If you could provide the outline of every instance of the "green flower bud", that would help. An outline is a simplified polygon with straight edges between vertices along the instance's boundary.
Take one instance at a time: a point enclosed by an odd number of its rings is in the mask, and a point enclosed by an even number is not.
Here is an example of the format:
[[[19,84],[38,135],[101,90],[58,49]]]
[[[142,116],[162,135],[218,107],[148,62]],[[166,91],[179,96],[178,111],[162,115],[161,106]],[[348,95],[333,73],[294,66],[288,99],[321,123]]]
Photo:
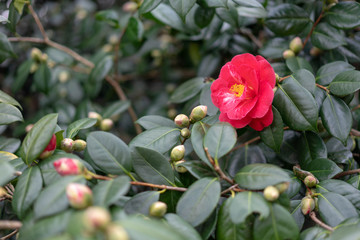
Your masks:
[[[180,135],[185,138],[186,138],[186,139],[190,137],[191,133],[189,129],[188,128],[184,128],[180,131]]]
[[[127,233],[124,228],[120,225],[115,223],[110,223],[106,228],[105,232],[106,236],[106,240],[128,240],[130,239]]]
[[[289,50],[285,50],[283,53],[283,57],[284,59],[288,59],[296,56],[295,55],[295,54],[292,50],[288,49]]]
[[[184,173],[188,171],[187,170],[184,166],[179,165],[185,162],[185,160],[181,160],[176,162],[175,163],[174,167],[176,171],[180,173]]]
[[[41,59],[39,59],[43,62],[47,62],[48,58],[48,55],[45,53],[44,52],[41,56]]]
[[[180,114],[176,116],[174,120],[175,123],[178,127],[185,128],[189,126],[190,122],[189,117],[184,114]]]
[[[279,191],[280,194],[286,191],[288,188],[290,184],[289,182],[284,182],[282,183],[276,184],[275,186]]]
[[[100,129],[103,131],[110,131],[112,128],[114,124],[112,120],[110,119],[103,119],[100,124]]]
[[[304,183],[305,185],[310,188],[315,187],[318,182],[318,181],[314,176],[310,175],[309,174],[306,178],[305,176]]]
[[[86,141],[79,139],[78,139],[74,141],[73,144],[73,151],[79,152],[83,151],[86,147],[87,145]]]
[[[95,126],[99,126],[102,120],[102,116],[96,112],[89,112],[88,114],[88,118],[92,118],[97,119],[97,122]]]
[[[310,50],[310,55],[314,57],[316,57],[320,55],[323,51],[320,49],[316,47],[312,47]]]
[[[195,107],[192,111],[190,115],[190,121],[193,123],[201,120],[206,116],[207,112],[207,106],[203,105],[198,105],[200,106]]]
[[[179,145],[175,147],[174,147],[171,152],[170,157],[172,161],[178,161],[184,158],[185,153],[185,149],[184,145]]]
[[[310,212],[314,210],[315,206],[315,202],[313,198],[306,196],[308,197],[304,197],[301,202],[301,210],[304,215],[306,215],[310,213]]]
[[[85,228],[90,232],[94,232],[98,230],[105,230],[111,221],[111,216],[110,214],[105,208],[96,206],[92,206],[88,208],[84,212],[83,216],[83,220]]]
[[[32,59],[36,61],[41,61],[42,51],[40,49],[36,48],[32,48],[31,50],[31,54],[30,54]]]
[[[38,70],[39,66],[36,62],[33,62],[31,65],[29,72],[32,73],[36,72]]]
[[[115,34],[114,34],[110,35],[110,37],[108,38],[108,42],[112,45],[116,45],[118,43],[119,39],[117,35]]]
[[[265,199],[269,201],[273,201],[277,200],[280,194],[278,189],[276,187],[272,186],[267,186],[264,190],[263,194],[264,194]]]
[[[61,145],[60,148],[64,151],[68,153],[74,152],[73,151],[73,145],[74,141],[70,138],[65,138],[61,141]]]
[[[65,83],[69,80],[70,76],[69,72],[67,71],[61,71],[58,76],[58,78],[61,83]]]
[[[295,54],[299,53],[302,49],[302,41],[300,37],[295,37],[290,43],[289,48],[290,46],[290,50],[292,50]]]
[[[167,206],[164,202],[158,201],[156,202],[154,202],[150,207],[149,211],[149,215],[154,217],[158,217],[160,218],[164,216],[167,211]]]
[[[170,119],[174,119],[177,114],[177,113],[176,109],[172,108],[168,110],[167,114]]]

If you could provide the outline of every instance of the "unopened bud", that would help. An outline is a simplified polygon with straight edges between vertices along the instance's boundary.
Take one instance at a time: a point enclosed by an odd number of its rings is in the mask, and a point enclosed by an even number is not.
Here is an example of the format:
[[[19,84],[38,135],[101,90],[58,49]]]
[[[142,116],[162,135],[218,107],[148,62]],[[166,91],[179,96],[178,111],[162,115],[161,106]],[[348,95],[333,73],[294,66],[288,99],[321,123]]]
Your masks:
[[[315,57],[319,56],[322,52],[322,50],[316,47],[312,47],[310,50],[310,55]]]
[[[288,59],[296,56],[295,55],[295,54],[292,50],[288,49],[289,50],[285,50],[283,53],[283,57],[284,59]]]
[[[295,37],[290,43],[289,47],[291,51],[292,50],[295,54],[299,53],[302,49],[302,41],[300,37]]]
[[[56,64],[55,62],[50,59],[47,61],[47,65],[49,68],[53,68]]]
[[[34,124],[28,124],[25,128],[25,130],[27,133],[33,128]]]
[[[29,72],[32,73],[36,72],[38,70],[39,66],[36,62],[33,62],[31,65]]]
[[[61,149],[68,153],[69,153],[73,152],[73,143],[74,141],[70,138],[64,138],[61,142]]]
[[[188,128],[184,128],[180,131],[180,135],[185,138],[186,138],[186,139],[190,137],[191,133],[189,129]]]
[[[87,144],[86,141],[79,139],[78,139],[74,141],[73,144],[73,150],[77,152],[81,152],[82,151],[86,148]]]
[[[42,51],[40,49],[36,48],[32,48],[31,53],[31,55],[30,53],[32,59],[36,61],[41,61]]]
[[[138,8],[138,4],[134,2],[127,2],[122,6],[122,10],[125,12],[131,13],[135,12]]]
[[[315,206],[315,202],[313,198],[306,196],[308,197],[304,197],[301,202],[301,210],[304,215],[305,215],[309,214],[313,209],[314,211]]]
[[[48,55],[45,53],[41,55],[41,59],[39,59],[43,62],[46,62],[48,59]]]
[[[39,158],[40,159],[44,159],[52,155],[56,148],[56,136],[53,134],[47,146],[40,155]]]
[[[130,239],[127,233],[124,228],[120,225],[115,223],[110,223],[106,228],[105,232],[106,236],[106,240],[128,240]]]
[[[4,197],[4,196],[8,195],[7,191],[2,187],[0,187],[0,197]]]
[[[174,119],[177,114],[177,110],[173,108],[172,108],[168,110],[167,114],[170,119]]]
[[[79,175],[84,173],[85,169],[84,165],[78,160],[77,159],[69,158],[61,158],[53,162],[53,165],[55,169],[61,176],[74,175]]]
[[[184,158],[185,153],[185,149],[184,145],[179,145],[175,147],[174,147],[171,152],[170,157],[172,161],[178,161]]]
[[[149,211],[149,215],[154,217],[158,217],[160,218],[164,216],[167,211],[167,206],[164,202],[158,201],[156,202],[154,202],[150,207]]]
[[[181,161],[177,161],[174,166],[175,170],[180,173],[184,173],[188,171],[187,170],[184,166],[179,165],[185,162],[185,160],[179,160]]]
[[[276,72],[275,74],[276,82],[278,83],[279,82],[281,78],[280,77]]]
[[[94,232],[98,230],[104,230],[108,226],[111,221],[111,216],[110,214],[105,208],[96,206],[92,206],[88,208],[87,208],[84,213],[83,218],[84,225],[87,230],[91,232]]]
[[[206,116],[207,112],[207,106],[203,105],[198,105],[200,106],[195,107],[192,111],[190,115],[190,118],[191,122],[196,122],[201,120]]]
[[[106,44],[102,47],[102,51],[106,53],[110,53],[109,52],[113,51],[113,46],[110,44]]]
[[[275,186],[278,190],[280,194],[286,191],[288,188],[290,184],[289,182],[284,182],[282,183],[276,184]]]
[[[92,204],[92,200],[93,198],[91,189],[85,185],[77,183],[70,183],[66,188],[66,194],[69,201],[70,206],[71,206],[76,209],[82,209],[87,207],[91,205]]]
[[[307,188],[306,191],[305,196],[314,196],[316,192],[316,188]]]
[[[263,194],[264,194],[265,199],[269,201],[273,201],[277,200],[280,194],[278,189],[276,187],[272,186],[267,186],[264,190]]]
[[[310,188],[315,187],[318,182],[318,181],[314,176],[310,175],[309,174],[306,178],[305,176],[304,183],[305,185]]]
[[[174,120],[175,124],[179,127],[184,128],[189,126],[190,122],[189,117],[184,114],[180,114],[176,116]]]
[[[112,129],[114,123],[113,122],[111,119],[103,119],[100,124],[100,129],[103,131],[108,131]]]
[[[99,126],[102,120],[102,116],[96,112],[89,112],[88,114],[88,118],[98,119],[97,120],[96,126]]]
[[[118,43],[119,39],[119,37],[117,35],[113,34],[109,36],[108,41],[111,45],[116,45]]]
[[[58,78],[61,83],[65,83],[69,80],[70,76],[69,72],[67,71],[61,71],[58,76]]]

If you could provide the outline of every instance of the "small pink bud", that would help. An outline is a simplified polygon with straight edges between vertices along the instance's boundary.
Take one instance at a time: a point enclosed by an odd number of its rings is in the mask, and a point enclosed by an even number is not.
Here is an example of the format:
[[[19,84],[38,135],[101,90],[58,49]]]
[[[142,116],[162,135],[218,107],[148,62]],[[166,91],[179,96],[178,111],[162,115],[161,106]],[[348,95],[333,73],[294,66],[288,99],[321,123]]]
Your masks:
[[[149,211],[149,215],[154,217],[158,217],[160,218],[164,216],[167,211],[167,206],[164,202],[158,201],[156,202],[154,202],[150,207]]]
[[[200,106],[195,107],[192,111],[190,115],[190,121],[193,123],[201,120],[206,116],[207,112],[207,106],[203,105],[198,105]]]
[[[84,165],[78,160],[77,159],[69,158],[60,158],[52,163],[55,169],[61,176],[74,175],[79,175],[84,173],[85,169]]]
[[[315,206],[315,202],[313,198],[306,196],[308,197],[304,197],[301,202],[301,210],[304,215],[306,215],[310,213],[310,212],[314,210]]]
[[[96,206],[91,206],[85,210],[83,218],[84,224],[87,229],[91,231],[98,230],[104,230],[106,227],[111,221],[111,216],[110,214],[105,208]]]
[[[288,49],[289,50],[285,50],[283,53],[283,57],[284,59],[288,59],[296,56],[295,55],[295,54],[292,50]]]
[[[61,149],[68,153],[69,153],[73,152],[73,143],[74,141],[70,138],[64,138],[61,142]]]
[[[189,126],[190,122],[189,117],[184,114],[180,114],[176,116],[174,120],[175,124],[179,127],[185,128]]]
[[[184,128],[180,131],[180,135],[185,138],[186,138],[186,139],[190,137],[191,133],[189,129],[188,128]]]
[[[103,119],[100,124],[100,129],[103,131],[110,131],[112,128],[114,124],[112,120],[110,119]]]
[[[263,194],[264,194],[265,199],[269,201],[273,201],[277,200],[280,194],[278,189],[276,187],[272,186],[267,186],[264,190]]]
[[[77,183],[71,183],[67,185],[66,190],[66,194],[69,201],[70,206],[71,206],[76,209],[83,209],[91,205],[92,204],[92,200],[93,198],[91,189],[85,185]]]
[[[77,152],[81,152],[82,151],[86,148],[87,144],[86,141],[79,139],[78,139],[74,141],[73,144],[73,150]]]
[[[127,233],[124,228],[120,225],[115,223],[112,223],[107,226],[105,231],[106,235],[106,240],[128,240],[130,239]]]
[[[305,176],[304,183],[307,187],[311,188],[315,187],[318,182],[318,181],[314,176],[310,175],[309,174],[306,178]]]
[[[52,155],[56,148],[56,137],[53,133],[52,137],[49,142],[47,146],[40,155],[39,158],[40,159],[44,159]]]
[[[302,49],[302,41],[300,37],[295,37],[290,43],[289,47],[291,51],[292,50],[295,54],[299,53]]]
[[[138,8],[138,4],[134,2],[126,2],[122,7],[123,11],[126,12],[131,13],[135,12]]]
[[[25,130],[27,133],[33,128],[34,124],[30,124],[26,126],[25,129]]]
[[[174,147],[171,152],[170,157],[172,161],[178,161],[184,158],[185,153],[185,149],[184,145],[179,145],[175,147]]]
[[[99,126],[102,120],[102,116],[96,112],[89,112],[88,114],[88,118],[92,118],[97,119],[96,127],[97,126]]]

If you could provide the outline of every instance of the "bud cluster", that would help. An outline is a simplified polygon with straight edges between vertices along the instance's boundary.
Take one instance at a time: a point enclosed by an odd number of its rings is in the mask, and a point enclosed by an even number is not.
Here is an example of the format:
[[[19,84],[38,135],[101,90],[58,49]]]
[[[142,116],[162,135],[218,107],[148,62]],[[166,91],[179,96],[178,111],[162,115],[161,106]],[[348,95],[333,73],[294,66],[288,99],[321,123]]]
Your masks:
[[[109,118],[107,118],[103,119],[103,118],[99,113],[92,111],[88,113],[88,118],[92,118],[97,120],[96,124],[94,125],[100,127],[101,130],[104,131],[110,131],[112,128],[114,124],[113,120]]]
[[[283,53],[283,58],[286,59],[294,57],[302,50],[303,46],[303,45],[302,41],[300,37],[296,37],[290,42],[289,47],[289,49],[285,50]]]
[[[64,138],[61,142],[60,146],[62,150],[68,153],[72,153],[73,151],[80,152],[84,150],[86,148],[87,144],[84,140],[79,139],[75,140],[73,140],[70,138]]]
[[[271,202],[276,201],[279,197],[281,193],[285,192],[288,188],[290,184],[289,182],[283,182],[278,184],[277,184],[273,186],[267,186],[264,190],[263,192],[265,199]]]

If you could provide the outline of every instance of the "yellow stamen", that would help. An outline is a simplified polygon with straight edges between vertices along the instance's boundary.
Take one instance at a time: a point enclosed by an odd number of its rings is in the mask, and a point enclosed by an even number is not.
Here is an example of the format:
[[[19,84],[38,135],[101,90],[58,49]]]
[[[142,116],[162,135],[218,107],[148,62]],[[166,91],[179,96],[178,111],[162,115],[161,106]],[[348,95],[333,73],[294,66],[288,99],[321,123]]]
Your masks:
[[[233,92],[236,97],[241,97],[244,91],[245,87],[244,85],[240,84],[233,84],[235,85],[231,86],[230,91],[232,94]]]

